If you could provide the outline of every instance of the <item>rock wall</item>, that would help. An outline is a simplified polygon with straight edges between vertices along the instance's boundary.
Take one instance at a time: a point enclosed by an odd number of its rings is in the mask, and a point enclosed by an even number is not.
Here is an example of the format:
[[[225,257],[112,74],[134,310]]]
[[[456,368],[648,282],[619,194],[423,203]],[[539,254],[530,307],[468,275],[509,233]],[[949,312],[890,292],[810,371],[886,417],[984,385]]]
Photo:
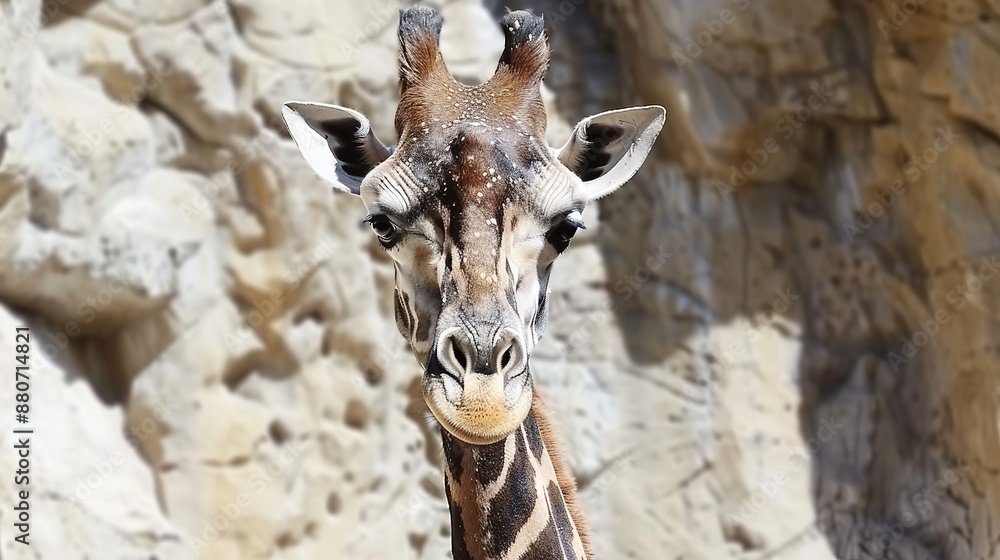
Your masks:
[[[618,106],[655,102],[669,107],[668,123],[645,170],[622,190],[588,209],[591,225],[556,268],[549,331],[533,357],[537,378],[561,430],[601,559],[997,559],[1000,447],[997,412],[1000,302],[1000,81],[1000,5],[991,0],[715,0],[500,1],[443,0],[445,56],[454,74],[467,82],[489,78],[503,45],[495,22],[506,6],[545,12],[555,52],[545,89],[555,145],[581,116]],[[154,3],[123,0],[0,0],[0,357],[11,365],[14,327],[32,327],[34,456],[32,548],[11,542],[11,383],[0,388],[4,427],[0,435],[0,559],[435,559],[448,557],[449,534],[438,437],[419,394],[418,368],[392,324],[389,262],[360,224],[361,203],[328,192],[301,161],[277,116],[281,102],[294,99],[339,102],[367,113],[381,139],[393,139],[397,2],[188,0]]]

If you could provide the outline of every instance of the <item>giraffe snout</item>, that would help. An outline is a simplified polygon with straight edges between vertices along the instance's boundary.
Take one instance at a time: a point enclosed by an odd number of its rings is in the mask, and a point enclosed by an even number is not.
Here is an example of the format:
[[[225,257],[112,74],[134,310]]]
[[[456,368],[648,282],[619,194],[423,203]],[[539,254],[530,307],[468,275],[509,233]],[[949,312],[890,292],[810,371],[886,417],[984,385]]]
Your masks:
[[[448,327],[440,333],[423,379],[423,394],[432,413],[448,432],[465,442],[482,445],[495,442],[509,434],[523,422],[531,406],[533,392],[527,362],[527,355],[522,336],[513,328],[487,324],[476,330],[476,325],[463,321],[461,326]]]
[[[499,329],[489,342],[475,342],[481,337],[460,327],[447,328],[440,336],[437,345],[437,357],[442,369],[460,383],[468,375],[475,373],[483,375],[501,375],[504,381],[516,376],[524,370],[526,363],[526,352],[521,335],[511,328]]]

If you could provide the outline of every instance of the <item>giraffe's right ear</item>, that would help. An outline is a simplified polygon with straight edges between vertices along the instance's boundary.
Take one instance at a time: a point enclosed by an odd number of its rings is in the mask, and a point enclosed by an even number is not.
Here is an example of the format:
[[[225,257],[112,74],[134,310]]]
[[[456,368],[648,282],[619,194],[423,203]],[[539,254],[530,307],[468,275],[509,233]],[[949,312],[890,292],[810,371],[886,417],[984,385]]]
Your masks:
[[[569,170],[581,177],[589,200],[602,197],[616,190],[633,177],[647,157],[666,119],[666,109],[656,105],[609,111],[586,118],[577,125],[571,138],[557,153],[558,158]]]
[[[359,195],[361,182],[368,173],[391,155],[392,149],[387,147],[379,140],[371,129],[369,120],[362,113],[343,107],[319,103],[301,102],[288,102],[282,108],[282,115],[290,134],[306,161],[317,175],[336,190]]]

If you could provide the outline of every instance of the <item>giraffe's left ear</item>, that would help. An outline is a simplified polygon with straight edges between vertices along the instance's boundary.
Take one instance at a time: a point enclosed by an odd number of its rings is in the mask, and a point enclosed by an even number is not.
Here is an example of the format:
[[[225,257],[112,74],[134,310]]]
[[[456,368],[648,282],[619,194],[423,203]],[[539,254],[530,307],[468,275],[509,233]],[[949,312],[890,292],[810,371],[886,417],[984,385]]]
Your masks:
[[[588,199],[595,199],[613,192],[634,176],[648,155],[666,119],[666,109],[656,105],[604,112],[587,118],[576,126],[572,137],[558,152],[558,159],[568,168],[583,180]]]
[[[299,102],[288,102],[282,108],[282,116],[293,139],[309,165],[318,176],[337,190],[359,195],[361,182],[368,173],[391,155],[392,151],[379,140],[371,129],[369,120],[362,113],[343,107],[319,103]]]

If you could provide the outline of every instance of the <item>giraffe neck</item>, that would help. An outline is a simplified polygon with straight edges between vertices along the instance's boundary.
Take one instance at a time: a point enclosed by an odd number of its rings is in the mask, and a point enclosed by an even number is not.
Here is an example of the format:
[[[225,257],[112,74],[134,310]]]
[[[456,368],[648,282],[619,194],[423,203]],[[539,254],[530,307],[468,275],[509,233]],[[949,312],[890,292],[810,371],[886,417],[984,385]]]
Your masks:
[[[585,527],[575,508],[575,485],[563,472],[562,466],[544,413],[537,397],[524,423],[505,439],[489,445],[473,445],[462,441],[441,430],[446,460],[446,492],[452,518],[452,547],[454,560],[532,560],[537,559],[584,560],[590,556]]]

